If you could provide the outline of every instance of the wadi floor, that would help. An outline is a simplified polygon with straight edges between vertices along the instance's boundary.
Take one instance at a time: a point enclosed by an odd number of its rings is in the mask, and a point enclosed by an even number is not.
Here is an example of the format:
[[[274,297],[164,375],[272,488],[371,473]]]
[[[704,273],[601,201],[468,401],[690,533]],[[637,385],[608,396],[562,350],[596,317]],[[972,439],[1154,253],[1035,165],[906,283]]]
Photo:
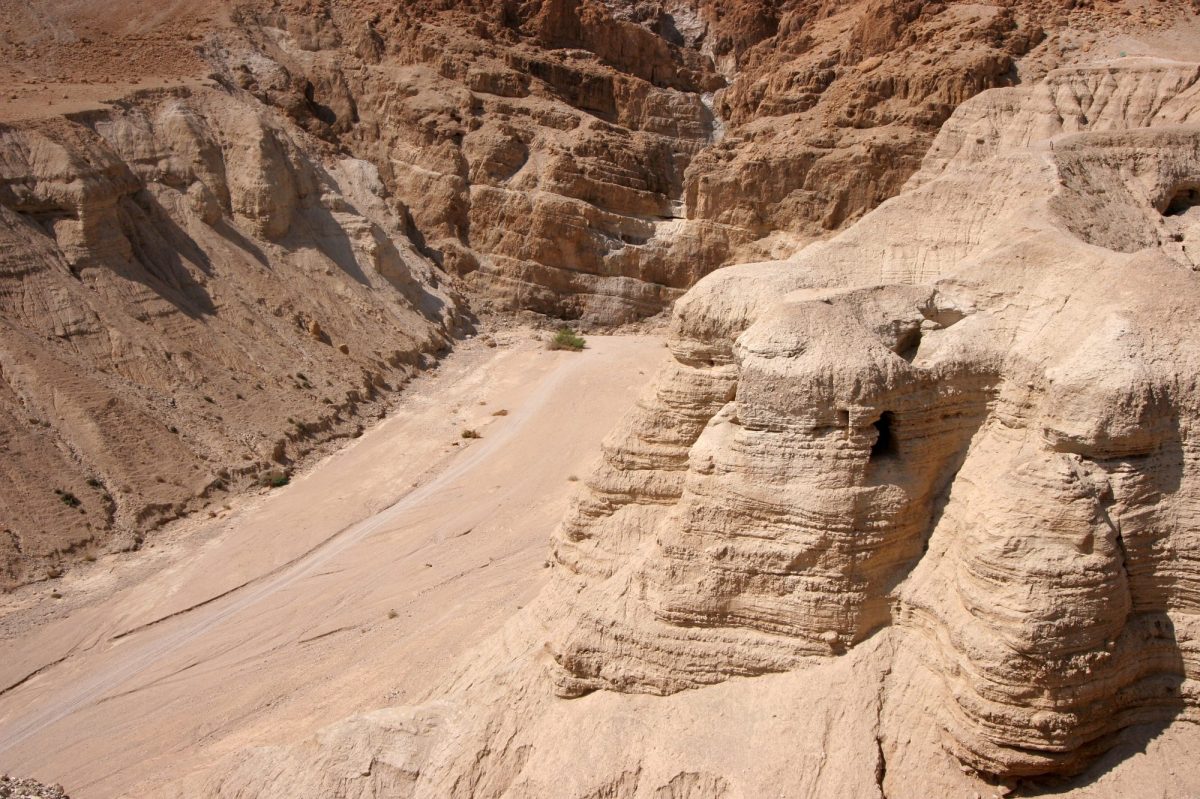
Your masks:
[[[340,452],[313,466],[286,486],[236,503],[213,518],[183,523],[140,553],[106,556],[65,576],[0,599],[0,768],[63,784],[76,799],[139,793],[238,746],[296,739],[357,711],[412,700],[435,688],[456,658],[532,598],[542,588],[548,536],[600,448],[601,440],[668,356],[661,338],[650,336],[591,337],[584,353],[546,351],[537,333],[519,330],[497,334],[495,349],[477,339],[462,346],[435,371],[414,382],[391,417]],[[463,430],[476,430],[480,439],[462,438]]]

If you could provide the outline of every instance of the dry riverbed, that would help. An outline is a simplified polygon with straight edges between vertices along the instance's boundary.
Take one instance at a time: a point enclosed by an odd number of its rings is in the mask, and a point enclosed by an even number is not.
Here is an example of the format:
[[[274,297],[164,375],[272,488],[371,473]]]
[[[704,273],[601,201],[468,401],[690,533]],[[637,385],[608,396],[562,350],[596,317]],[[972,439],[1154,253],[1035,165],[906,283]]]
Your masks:
[[[500,624],[541,589],[548,535],[599,452],[600,442],[668,356],[656,336],[591,337],[584,353],[550,352],[530,330],[500,332],[495,349],[476,339],[462,346],[435,371],[414,382],[390,417],[343,450],[308,468],[288,486],[240,502],[217,518],[183,522],[145,552],[99,559],[49,586],[31,586],[4,599],[0,647],[0,769],[63,784],[75,799],[149,793],[159,777],[179,773],[236,747],[295,738],[354,712],[416,698],[435,687],[456,657]]]

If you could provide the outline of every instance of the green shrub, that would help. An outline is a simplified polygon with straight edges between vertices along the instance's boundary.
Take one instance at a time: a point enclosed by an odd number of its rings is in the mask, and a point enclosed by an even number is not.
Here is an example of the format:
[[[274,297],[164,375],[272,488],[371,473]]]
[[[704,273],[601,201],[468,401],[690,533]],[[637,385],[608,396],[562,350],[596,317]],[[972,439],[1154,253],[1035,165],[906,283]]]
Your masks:
[[[568,326],[563,326],[549,343],[548,348],[552,350],[567,350],[578,351],[583,350],[586,346],[586,341]]]

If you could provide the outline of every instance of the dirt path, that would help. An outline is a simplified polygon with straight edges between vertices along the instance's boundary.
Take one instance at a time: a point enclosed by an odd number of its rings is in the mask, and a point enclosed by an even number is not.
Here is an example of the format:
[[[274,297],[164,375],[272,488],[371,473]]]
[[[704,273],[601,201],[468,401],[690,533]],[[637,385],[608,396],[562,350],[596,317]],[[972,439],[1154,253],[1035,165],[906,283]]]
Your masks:
[[[469,347],[451,357],[438,374],[413,385],[401,411],[356,443],[258,504],[220,523],[219,533],[191,536],[165,555],[157,572],[118,589],[119,580],[82,576],[74,589],[86,596],[69,616],[0,643],[0,768],[64,783],[78,799],[116,795],[239,746],[295,737],[356,711],[415,696],[430,688],[454,657],[497,626],[540,588],[546,541],[572,490],[571,474],[585,474],[603,435],[629,406],[665,356],[660,340],[650,337],[593,338],[585,354],[545,352],[524,332],[500,349]],[[478,429],[481,440],[461,439],[462,429]]]

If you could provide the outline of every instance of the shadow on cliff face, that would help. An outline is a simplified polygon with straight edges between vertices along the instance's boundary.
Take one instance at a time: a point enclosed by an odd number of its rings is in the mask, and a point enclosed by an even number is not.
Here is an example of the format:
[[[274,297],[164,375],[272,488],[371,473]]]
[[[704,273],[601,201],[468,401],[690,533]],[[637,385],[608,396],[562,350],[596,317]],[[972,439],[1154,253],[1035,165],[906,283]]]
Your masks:
[[[193,265],[206,276],[212,276],[212,265],[208,256],[191,237],[170,216],[155,197],[144,189],[121,202],[125,234],[133,250],[130,260],[114,259],[106,265],[116,274],[145,285],[188,317],[195,319],[216,314],[216,308],[207,290],[196,279],[187,265]]]
[[[106,235],[116,239],[124,238],[129,247],[95,247],[95,252],[82,259],[73,259],[68,252],[70,245],[64,243],[56,233],[59,222],[77,223],[79,215],[65,211],[54,213],[17,212],[30,223],[32,229],[47,237],[63,258],[73,276],[79,279],[85,267],[105,269],[122,278],[145,286],[189,317],[195,319],[217,313],[209,293],[188,268],[189,263],[206,276],[213,273],[210,259],[189,235],[175,222],[152,194],[144,189],[118,200],[113,218],[105,222]]]
[[[393,240],[380,227],[347,202],[344,207],[347,214],[358,224],[376,271],[390,286],[399,292],[424,316],[434,320],[443,318],[448,310],[446,302],[415,277]],[[316,204],[299,212],[298,217],[303,223],[302,227],[294,225],[288,244],[293,247],[313,247],[357,283],[365,287],[372,287],[372,282],[361,266],[355,244],[343,221],[339,220],[334,211],[322,204]]]
[[[1024,779],[1016,783],[1012,797],[1041,797],[1067,795],[1096,784],[1128,760],[1147,753],[1153,743],[1167,732],[1187,708],[1180,690],[1184,682],[1182,674],[1183,664],[1172,630],[1171,639],[1180,673],[1160,680],[1164,696],[1159,703],[1161,714],[1158,718],[1134,722],[1104,741],[1105,746],[1110,747],[1085,770],[1074,777],[1049,777]]]
[[[223,216],[211,226],[223,237],[251,257],[265,268],[270,268],[270,263],[265,253]]]

